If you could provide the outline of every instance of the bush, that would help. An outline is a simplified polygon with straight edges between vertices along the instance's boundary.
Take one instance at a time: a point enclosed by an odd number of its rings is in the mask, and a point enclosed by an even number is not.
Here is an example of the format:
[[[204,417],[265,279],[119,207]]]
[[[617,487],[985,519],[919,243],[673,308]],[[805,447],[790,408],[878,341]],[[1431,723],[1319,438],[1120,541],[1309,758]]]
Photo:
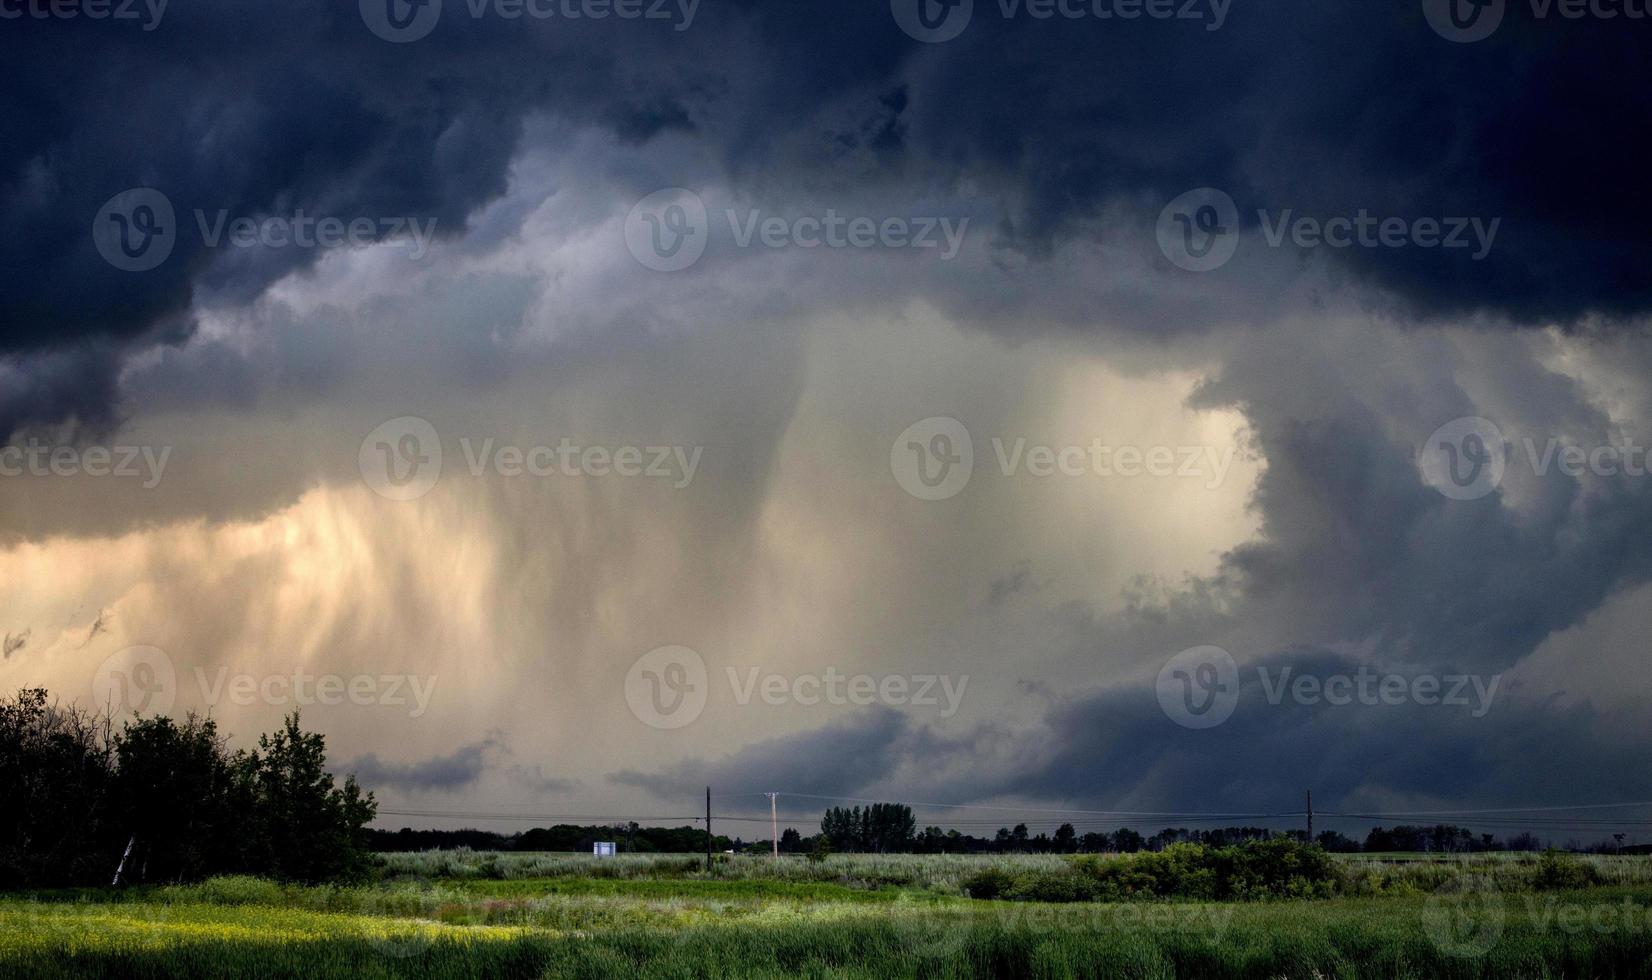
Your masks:
[[[1002,868],[988,866],[966,877],[963,882],[964,891],[972,898],[987,900],[1004,897],[1015,884],[1017,876]]]
[[[1540,890],[1561,890],[1586,888],[1600,883],[1601,879],[1595,868],[1572,857],[1561,855],[1552,848],[1542,853],[1533,885]]]
[[[1286,837],[1263,841],[1247,841],[1227,847],[1214,848],[1198,844],[1175,844],[1162,851],[1112,858],[1083,856],[1072,859],[1059,871],[989,867],[966,878],[962,886],[971,897],[1050,902],[1107,901],[1166,898],[1228,900],[1325,897],[1335,893],[1343,880],[1335,861],[1321,849]]]
[[[285,905],[285,893],[278,883],[266,879],[241,875],[211,877],[198,885],[169,887],[161,891],[162,901],[196,902],[228,906],[260,905],[269,906]]]

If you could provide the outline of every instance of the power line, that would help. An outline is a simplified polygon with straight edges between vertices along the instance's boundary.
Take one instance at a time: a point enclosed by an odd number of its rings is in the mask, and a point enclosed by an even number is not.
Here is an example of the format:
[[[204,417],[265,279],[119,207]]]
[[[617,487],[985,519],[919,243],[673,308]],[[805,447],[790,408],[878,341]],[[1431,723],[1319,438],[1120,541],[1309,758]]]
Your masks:
[[[1397,811],[1378,813],[1338,814],[1339,815],[1382,818],[1490,814],[1529,813],[1607,809],[1652,806],[1652,801],[1633,801],[1627,802],[1499,808],[1416,811]]]
[[[1183,818],[1202,817],[1217,819],[1257,819],[1301,816],[1303,811],[1274,812],[1270,813],[1224,813],[1181,811],[1142,811],[1052,808],[998,805],[947,803],[927,803],[905,802],[907,806],[914,808],[948,808],[1004,811],[1025,813],[1081,814],[1102,816],[1179,817]],[[831,800],[859,803],[872,803],[891,802],[887,800],[813,794],[782,792],[780,795],[808,799]]]

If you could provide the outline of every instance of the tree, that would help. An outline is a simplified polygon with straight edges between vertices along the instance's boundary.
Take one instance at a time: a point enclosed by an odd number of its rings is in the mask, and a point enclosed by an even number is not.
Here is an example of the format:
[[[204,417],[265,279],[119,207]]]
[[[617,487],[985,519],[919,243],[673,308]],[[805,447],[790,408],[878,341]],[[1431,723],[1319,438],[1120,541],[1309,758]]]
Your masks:
[[[1098,832],[1087,832],[1080,840],[1080,849],[1085,853],[1104,853],[1110,849],[1111,843],[1107,834]]]
[[[784,853],[796,853],[802,850],[801,836],[795,828],[786,828],[781,834],[779,842],[779,850]]]
[[[259,737],[259,751],[236,756],[237,775],[249,785],[258,808],[252,847],[261,865],[281,878],[311,882],[357,876],[366,869],[368,859],[364,829],[378,809],[371,793],[363,794],[352,774],[340,789],[325,767],[325,740],[319,733],[305,733],[299,726],[299,713],[292,713],[277,732]]]
[[[118,768],[112,786],[112,821],[121,836],[133,845],[124,874],[129,881],[176,881],[202,878],[214,870],[241,869],[245,862],[238,843],[238,820],[232,791],[233,781],[228,759],[214,722],[189,715],[181,725],[166,717],[134,720],[114,740]]]
[[[1056,830],[1053,840],[1053,848],[1058,853],[1070,854],[1077,851],[1077,838],[1075,829],[1071,823],[1064,823]]]
[[[72,706],[65,708],[50,703],[44,689],[26,689],[10,700],[0,701],[0,888],[35,884],[62,884],[109,879],[120,848],[102,819],[108,812],[107,788],[113,774],[108,723]]]
[[[1142,850],[1145,842],[1141,834],[1129,828],[1121,828],[1112,835],[1113,849],[1121,853],[1134,853]]]

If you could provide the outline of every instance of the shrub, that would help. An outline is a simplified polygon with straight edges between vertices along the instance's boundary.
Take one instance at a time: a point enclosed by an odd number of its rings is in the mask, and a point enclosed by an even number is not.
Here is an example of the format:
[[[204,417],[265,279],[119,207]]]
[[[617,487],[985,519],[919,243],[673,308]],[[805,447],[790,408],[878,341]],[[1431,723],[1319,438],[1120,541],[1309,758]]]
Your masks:
[[[1264,841],[1247,841],[1227,847],[1215,848],[1197,844],[1174,844],[1161,851],[1107,859],[1090,856],[1075,857],[1060,870],[985,868],[966,878],[963,887],[971,897],[1054,902],[1171,898],[1217,900],[1324,897],[1336,893],[1342,881],[1339,867],[1323,850],[1285,837]]]
[[[986,867],[966,877],[963,882],[963,888],[970,897],[987,900],[1004,897],[1016,883],[1016,876],[1003,868],[995,867]]]
[[[1600,883],[1600,876],[1596,869],[1573,857],[1561,855],[1552,848],[1542,853],[1533,885],[1540,890],[1559,890],[1584,888]]]

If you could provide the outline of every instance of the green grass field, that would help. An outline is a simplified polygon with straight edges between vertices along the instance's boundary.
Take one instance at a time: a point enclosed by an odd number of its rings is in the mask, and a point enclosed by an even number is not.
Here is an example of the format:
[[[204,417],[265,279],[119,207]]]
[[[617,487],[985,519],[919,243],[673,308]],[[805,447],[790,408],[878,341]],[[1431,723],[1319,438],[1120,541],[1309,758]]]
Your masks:
[[[1336,898],[1225,903],[1170,901],[1048,904],[966,898],[958,882],[985,865],[1043,872],[1062,868],[1060,857],[836,856],[823,863],[743,857],[723,860],[711,877],[691,858],[460,854],[390,856],[383,881],[352,887],[285,886],[253,879],[219,879],[193,886],[28,893],[0,897],[0,973],[6,976],[507,977],[849,976],[854,977],[1652,977],[1652,861],[1590,857],[1592,888],[1540,890],[1535,859],[1493,856],[1457,861],[1344,860],[1351,891]]]

